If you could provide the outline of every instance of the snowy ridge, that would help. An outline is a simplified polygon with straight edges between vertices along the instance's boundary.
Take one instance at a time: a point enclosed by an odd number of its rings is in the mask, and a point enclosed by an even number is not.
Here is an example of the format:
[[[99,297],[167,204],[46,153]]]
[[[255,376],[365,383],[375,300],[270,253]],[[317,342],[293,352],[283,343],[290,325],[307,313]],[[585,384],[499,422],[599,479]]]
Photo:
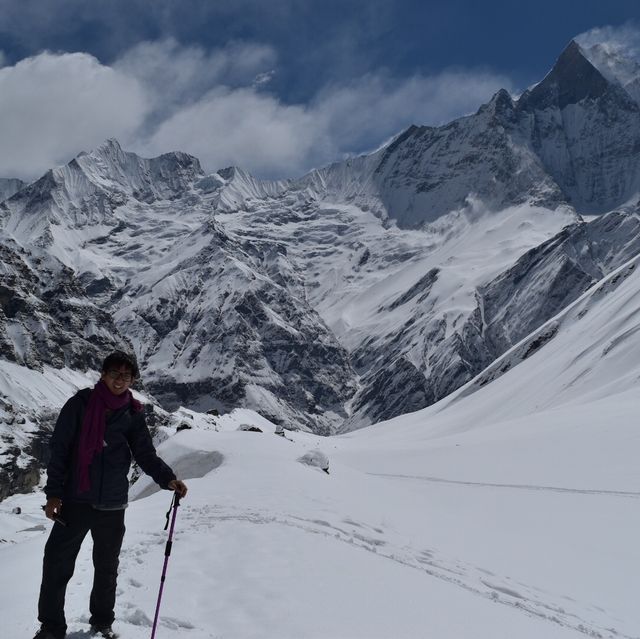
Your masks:
[[[546,385],[547,395],[543,398],[537,396],[536,401],[544,400],[546,406],[569,401],[579,401],[582,393],[607,396],[632,389],[640,378],[640,369],[635,365],[636,357],[640,356],[634,336],[640,329],[640,317],[634,309],[635,302],[638,298],[640,255],[636,256],[597,283],[574,302],[495,361],[476,378],[445,401],[445,405],[459,400],[498,378],[536,353],[539,349],[548,344],[555,350],[576,351],[576,345],[568,342],[566,335],[571,335],[571,342],[577,342],[579,351],[569,365],[558,373],[562,383],[550,376],[549,366],[545,366]],[[618,349],[624,352],[624,357],[612,357],[611,352]],[[595,327],[592,320],[594,313],[601,322]]]
[[[181,152],[168,153],[152,159],[145,159],[133,153],[123,151],[116,139],[110,139],[90,153],[82,153],[76,158],[76,162],[89,181],[108,190],[120,190],[141,200],[148,201],[152,199],[171,199],[177,196],[181,196],[186,188],[190,187],[194,180],[204,175],[198,159]],[[73,186],[67,186],[68,191],[74,191]],[[67,165],[62,171],[71,166]]]
[[[147,160],[122,150],[114,139],[54,170],[0,203],[3,244],[1,337],[10,361],[36,367],[45,364],[92,369],[99,350],[113,344],[132,344],[151,392],[171,411],[181,405],[200,410],[249,407],[284,425],[325,433],[350,430],[425,407],[455,391],[638,251],[639,108],[620,85],[599,72],[578,44],[570,43],[546,78],[516,101],[503,90],[475,114],[440,127],[412,127],[373,154],[336,163],[296,180],[262,182],[236,167],[205,175],[196,159],[178,152]],[[581,222],[584,212],[601,214],[597,221]]]
[[[249,173],[238,167],[230,167],[219,171],[212,176],[208,176],[197,183],[196,187],[205,192],[215,193],[213,200],[217,210],[224,212],[232,212],[242,209],[251,208],[252,202],[269,198],[275,198],[280,196],[289,188],[289,181],[265,181],[256,179]]]
[[[0,201],[7,199],[12,196],[22,188],[26,184],[21,180],[17,179],[5,178],[0,178]]]

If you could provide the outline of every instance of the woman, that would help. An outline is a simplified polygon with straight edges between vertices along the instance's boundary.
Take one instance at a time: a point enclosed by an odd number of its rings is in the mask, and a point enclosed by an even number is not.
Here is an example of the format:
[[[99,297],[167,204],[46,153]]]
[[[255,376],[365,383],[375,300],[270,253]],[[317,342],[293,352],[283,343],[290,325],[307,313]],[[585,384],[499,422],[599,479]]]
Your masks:
[[[134,357],[118,350],[104,359],[100,381],[94,387],[81,390],[64,405],[57,420],[51,440],[51,457],[47,470],[45,514],[55,522],[45,547],[42,580],[38,608],[38,618],[42,625],[34,639],[64,639],[67,627],[64,612],[66,586],[73,574],[76,558],[86,534],[90,531],[93,539],[94,582],[90,598],[91,630],[94,635],[112,639],[116,636],[111,627],[114,619],[118,560],[125,530],[124,514],[128,501],[128,475],[132,459],[163,488],[173,490],[184,498],[188,488],[157,455],[145,419],[141,404],[133,398],[130,387],[140,373]]]

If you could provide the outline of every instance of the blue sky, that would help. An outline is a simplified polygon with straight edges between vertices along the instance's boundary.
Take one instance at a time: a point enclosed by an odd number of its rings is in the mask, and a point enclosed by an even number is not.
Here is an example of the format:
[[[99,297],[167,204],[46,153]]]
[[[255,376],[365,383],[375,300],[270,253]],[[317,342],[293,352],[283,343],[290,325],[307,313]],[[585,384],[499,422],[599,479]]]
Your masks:
[[[347,155],[372,150],[412,123],[437,125],[475,110],[502,86],[515,93],[542,78],[571,38],[598,28],[598,36],[630,42],[637,51],[640,10],[639,0],[544,0],[533,3],[506,1],[306,0],[0,0],[0,138],[4,139],[0,175],[31,178],[112,136],[126,147],[149,156],[178,148],[198,156],[209,171],[236,163],[263,177],[293,176]]]

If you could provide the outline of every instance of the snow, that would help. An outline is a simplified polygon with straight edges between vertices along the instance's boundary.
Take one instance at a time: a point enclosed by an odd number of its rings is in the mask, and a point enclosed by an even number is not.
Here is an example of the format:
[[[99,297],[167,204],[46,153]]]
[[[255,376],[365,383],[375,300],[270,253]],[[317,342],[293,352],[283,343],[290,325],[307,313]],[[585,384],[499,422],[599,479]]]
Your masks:
[[[640,275],[634,271],[615,286],[609,282],[606,292],[592,290],[565,312],[582,318],[561,325],[555,338],[526,360],[472,394],[465,393],[424,410],[341,437],[323,438],[299,431],[276,437],[276,426],[246,408],[218,418],[180,409],[173,418],[193,426],[177,433],[166,431],[158,452],[188,482],[189,492],[179,509],[157,636],[199,638],[414,638],[418,637],[499,638],[639,637],[640,623],[637,607],[640,559],[636,536],[640,527],[637,410],[634,383],[616,391],[615,379],[631,379],[640,359],[609,351],[619,364],[602,369],[613,383],[596,388],[579,379],[572,387],[561,383],[571,373],[575,350],[591,344],[640,288]],[[162,529],[171,497],[143,477],[133,487],[121,560],[116,628],[125,639],[149,637],[167,536]],[[41,558],[48,525],[39,510],[42,494],[14,495],[0,505],[0,561],[8,574],[22,574],[24,579],[0,582],[0,597],[13,611],[4,621],[9,637],[27,636],[33,631]],[[67,595],[71,639],[85,637],[91,576],[90,543],[84,545]],[[321,453],[331,460],[331,475],[297,461],[306,453]],[[263,433],[238,432],[240,424],[255,424]],[[10,513],[19,504],[22,515]]]
[[[55,406],[60,408],[67,399],[80,388],[94,385],[98,379],[97,375],[91,376],[69,369],[56,369],[45,365],[41,371],[33,370],[4,360],[0,364],[0,394],[9,398],[16,404],[25,407],[46,406]]]
[[[406,492],[396,481],[368,476],[345,467],[332,469],[331,477],[294,462],[302,446],[269,434],[182,432],[161,446],[161,452],[173,462],[172,447],[197,451],[216,446],[226,461],[209,475],[189,481],[190,493],[178,511],[177,528],[164,595],[159,636],[218,637],[416,637],[425,630],[438,636],[553,637],[574,636],[561,626],[524,613],[514,605],[532,595],[520,584],[485,574],[444,552],[434,552],[433,537],[416,534],[416,521],[403,521],[399,507],[380,513],[377,499],[400,498],[400,504],[418,496],[419,491]],[[162,530],[169,499],[165,492],[133,502],[127,512],[127,534],[121,560],[117,627],[125,637],[149,636],[166,535]],[[17,590],[3,583],[2,599],[21,611],[9,620],[11,636],[27,635],[32,626],[44,532],[16,533],[20,541],[0,550],[5,568],[30,574]],[[82,551],[67,600],[72,637],[81,637],[90,582],[89,543]],[[21,502],[26,514],[19,517],[33,519],[37,510],[37,495],[11,499],[3,505],[2,520],[17,518],[4,513],[14,503]],[[426,512],[417,518],[423,525]]]
[[[557,327],[554,338],[524,360],[518,359],[523,345],[517,345],[493,365],[512,367],[482,386],[478,378],[432,407],[340,437],[322,438],[299,430],[276,437],[276,425],[246,408],[218,417],[180,408],[160,434],[159,453],[189,485],[189,495],[180,505],[157,637],[250,639],[255,637],[369,639],[435,637],[524,639],[584,637],[640,637],[637,594],[640,583],[640,555],[636,533],[640,529],[637,400],[640,360],[636,338],[640,276],[636,258],[618,269],[550,321]],[[116,627],[125,639],[149,637],[167,536],[163,528],[171,496],[143,476],[132,489],[120,569]],[[34,630],[42,551],[49,526],[40,509],[44,496],[36,493],[12,496],[0,504],[0,560],[7,575],[20,574],[22,578],[0,582],[0,598],[13,612],[4,618],[6,637],[29,636]],[[80,375],[46,369],[41,373],[3,362],[0,372],[2,392],[25,403],[33,392],[43,404],[59,405],[74,387],[88,384]],[[85,543],[66,599],[71,639],[86,637],[91,570],[90,542]],[[330,459],[330,474],[298,461],[305,456]],[[258,426],[263,433],[238,431],[242,423]],[[175,432],[181,422],[192,428]]]
[[[329,473],[329,460],[326,454],[319,450],[313,450],[307,452],[299,458],[298,462],[309,466],[318,468],[325,472]]]
[[[217,418],[179,407],[157,434],[159,452],[191,489],[180,507],[158,635],[179,638],[371,639],[435,637],[469,639],[639,638],[637,595],[640,584],[638,427],[640,257],[613,272],[458,391],[429,408],[339,437],[324,438],[299,430],[276,436],[276,425],[247,408]],[[177,153],[147,161],[125,152],[112,140],[45,176],[39,192],[49,197],[32,209],[28,195],[12,199],[4,230],[25,247],[37,243],[78,274],[107,276],[127,294],[118,302],[115,315],[151,368],[194,382],[211,377],[212,361],[225,374],[236,367],[181,320],[160,346],[143,315],[163,297],[196,316],[224,310],[219,298],[229,290],[252,290],[273,276],[288,277],[291,294],[309,302],[348,350],[395,334],[409,315],[446,320],[444,339],[474,310],[476,290],[578,217],[568,206],[552,210],[521,202],[495,211],[470,196],[463,207],[425,224],[425,203],[433,201],[434,214],[491,177],[486,160],[471,174],[451,175],[440,165],[441,189],[429,201],[428,190],[394,181],[390,172],[423,178],[453,127],[432,143],[422,162],[387,161],[385,183],[373,174],[385,150],[316,171],[297,181],[261,182],[237,168],[205,177],[195,159]],[[170,497],[144,476],[133,485],[120,570],[116,628],[125,639],[148,637],[153,616],[166,539],[163,528]],[[33,634],[43,548],[50,525],[41,512],[44,495],[40,491],[13,496],[0,503],[0,563],[7,578],[0,581],[0,599],[12,613],[3,617],[3,633],[11,638]],[[3,360],[0,364],[0,394],[27,417],[18,430],[4,412],[0,435],[23,447],[33,427],[33,411],[56,410],[78,388],[92,385],[96,378],[67,369],[30,370]],[[584,104],[563,110],[564,128],[544,143],[545,166],[564,171],[567,132],[582,157],[592,157],[594,144],[622,139],[589,122]],[[90,543],[84,544],[66,600],[72,639],[86,637],[92,569]],[[611,185],[587,201],[602,207],[615,193],[636,194],[638,179],[629,150],[621,149],[625,172],[610,169]],[[286,403],[258,383],[270,373],[258,360],[255,379],[246,388],[247,401],[275,416],[286,414]],[[508,136],[495,153],[518,155],[537,189],[552,189],[527,145],[519,151]],[[291,334],[299,332],[281,312],[264,308],[271,324]],[[419,364],[427,341],[416,336],[403,353]],[[474,151],[470,138],[455,139],[454,157],[464,158]],[[615,60],[602,58],[627,91],[634,89]],[[538,112],[540,126],[556,127],[559,111]],[[173,307],[164,301],[155,319],[170,320]],[[410,293],[426,282],[431,288],[428,301]],[[586,172],[577,192],[583,198],[591,183]],[[23,333],[9,325],[8,334],[17,344]],[[397,206],[400,226],[387,216]],[[620,120],[617,132],[636,120]],[[222,248],[228,239],[236,252]],[[198,348],[204,356],[191,363]]]
[[[476,304],[476,290],[514,263],[523,253],[547,240],[567,225],[576,221],[576,213],[565,207],[551,210],[527,204],[508,207],[500,211],[492,210],[476,199],[470,197],[465,207],[452,212],[420,230],[399,228],[392,223],[384,225],[376,215],[355,205],[342,203],[348,194],[347,186],[341,185],[344,190],[317,203],[317,216],[295,218],[275,227],[270,219],[270,208],[282,208],[278,203],[262,203],[264,212],[258,216],[254,210],[239,211],[233,216],[223,216],[218,219],[229,234],[249,238],[271,239],[286,246],[288,258],[304,273],[304,295],[347,350],[353,351],[367,340],[393,335],[414,312],[432,318],[448,317],[448,335],[452,332],[455,320],[466,319]],[[439,269],[437,281],[426,303],[418,297],[390,312],[387,307],[433,268]],[[424,358],[424,337],[417,336],[413,355],[417,361]],[[362,268],[355,267],[365,249],[370,258]],[[356,255],[354,248],[362,249]]]

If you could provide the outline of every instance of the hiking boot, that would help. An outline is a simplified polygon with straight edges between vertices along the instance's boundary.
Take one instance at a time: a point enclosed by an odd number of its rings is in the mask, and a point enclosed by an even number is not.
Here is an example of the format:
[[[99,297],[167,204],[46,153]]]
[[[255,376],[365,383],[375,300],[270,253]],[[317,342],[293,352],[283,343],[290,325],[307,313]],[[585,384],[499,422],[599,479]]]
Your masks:
[[[49,630],[48,630],[42,625],[36,634],[33,639],[64,639],[65,634],[55,634]]]
[[[115,633],[111,627],[101,627],[101,628],[92,625],[91,630],[91,635],[93,636],[100,637],[104,639],[118,639],[119,636]]]

